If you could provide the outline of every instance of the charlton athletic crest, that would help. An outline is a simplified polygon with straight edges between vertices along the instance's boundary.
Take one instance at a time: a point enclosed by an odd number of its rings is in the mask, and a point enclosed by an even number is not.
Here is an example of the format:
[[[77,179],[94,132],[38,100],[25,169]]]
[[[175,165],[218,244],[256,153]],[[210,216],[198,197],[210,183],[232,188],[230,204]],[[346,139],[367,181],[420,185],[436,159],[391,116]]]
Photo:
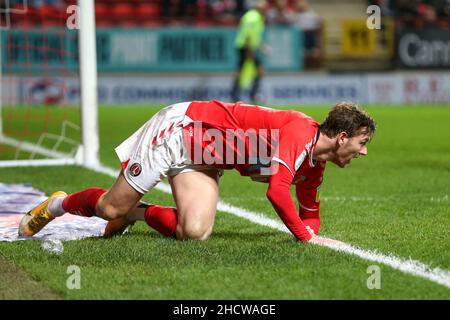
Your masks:
[[[141,173],[142,169],[141,170],[141,165],[137,163],[134,163],[134,164],[130,166],[129,171],[131,175],[135,177],[139,175]]]

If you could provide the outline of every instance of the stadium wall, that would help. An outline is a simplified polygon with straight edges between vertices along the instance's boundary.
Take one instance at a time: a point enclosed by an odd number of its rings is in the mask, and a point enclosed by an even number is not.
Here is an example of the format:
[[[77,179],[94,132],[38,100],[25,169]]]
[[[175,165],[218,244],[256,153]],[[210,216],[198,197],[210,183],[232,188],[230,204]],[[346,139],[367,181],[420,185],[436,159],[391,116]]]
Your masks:
[[[446,72],[415,72],[375,73],[339,75],[301,73],[285,75],[268,75],[263,79],[260,101],[272,105],[307,104],[328,104],[343,100],[350,100],[362,103],[379,104],[450,103],[450,78]],[[230,101],[232,75],[158,75],[107,75],[99,76],[98,87],[98,97],[101,105],[134,105],[165,104],[182,101],[214,99]],[[8,82],[3,83],[3,92],[9,92],[8,102],[17,105],[32,104],[36,105],[53,104],[76,105],[79,100],[79,79],[70,77],[62,78],[41,78],[32,76],[27,78],[11,77]]]

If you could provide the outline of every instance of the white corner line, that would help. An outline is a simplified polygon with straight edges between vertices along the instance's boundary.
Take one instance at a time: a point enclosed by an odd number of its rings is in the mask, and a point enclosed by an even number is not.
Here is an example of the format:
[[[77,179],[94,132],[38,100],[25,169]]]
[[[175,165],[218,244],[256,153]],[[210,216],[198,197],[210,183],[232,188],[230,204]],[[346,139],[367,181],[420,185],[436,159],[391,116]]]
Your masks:
[[[437,268],[433,268],[419,261],[397,257],[392,254],[383,254],[376,251],[366,250],[340,241],[336,244],[320,244],[336,251],[345,253],[357,256],[365,260],[383,264],[407,274],[423,278],[444,286],[450,289],[450,270]],[[218,201],[217,210],[231,214],[245,219],[257,224],[269,227],[287,233],[291,233],[282,222],[265,217],[262,213],[253,212],[228,204],[221,200]],[[111,177],[116,178],[120,171],[104,166],[94,167],[87,168],[99,173],[102,173]],[[170,186],[161,182],[154,188],[165,193],[171,193]]]

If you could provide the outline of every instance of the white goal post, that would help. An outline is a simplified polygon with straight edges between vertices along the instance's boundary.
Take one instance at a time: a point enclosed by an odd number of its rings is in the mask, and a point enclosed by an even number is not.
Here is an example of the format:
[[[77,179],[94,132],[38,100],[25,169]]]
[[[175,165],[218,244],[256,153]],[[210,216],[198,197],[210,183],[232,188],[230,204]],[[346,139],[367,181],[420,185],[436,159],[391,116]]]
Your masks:
[[[90,168],[98,168],[100,164],[99,152],[98,114],[97,81],[96,37],[94,0],[78,0],[77,18],[79,23],[78,38],[80,85],[81,129],[81,144],[64,137],[46,133],[42,135],[55,140],[55,147],[49,148],[34,142],[20,140],[14,137],[9,137],[4,130],[2,115],[2,107],[4,100],[2,93],[3,80],[2,67],[3,51],[8,49],[3,47],[2,33],[8,32],[9,25],[0,27],[0,96],[0,145],[4,145],[31,153],[40,155],[40,159],[12,159],[5,160],[0,156],[0,167],[39,166],[66,165],[81,165]],[[65,142],[76,145],[74,152],[68,153],[61,152],[56,149],[63,137]],[[2,8],[2,14],[7,15],[15,9]],[[65,130],[67,124],[61,124],[61,132]],[[24,3],[26,11],[28,4],[26,0]]]

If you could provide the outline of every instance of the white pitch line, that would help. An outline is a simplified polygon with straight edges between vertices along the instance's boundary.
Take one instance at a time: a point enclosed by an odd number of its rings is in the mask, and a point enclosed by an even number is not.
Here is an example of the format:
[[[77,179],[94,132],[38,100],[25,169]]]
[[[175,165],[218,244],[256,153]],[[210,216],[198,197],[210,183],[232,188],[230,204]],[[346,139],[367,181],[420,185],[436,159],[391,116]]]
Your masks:
[[[395,196],[389,197],[375,197],[353,196],[346,197],[342,196],[320,196],[321,203],[328,202],[378,202],[376,203],[385,202],[392,202],[398,198],[394,197]],[[440,195],[442,196],[423,197],[413,194],[409,194],[409,197],[425,202],[425,201],[441,203],[442,202],[448,202],[450,199],[448,194]],[[267,198],[262,196],[254,197],[253,196],[252,201],[267,202]],[[228,199],[236,199],[240,200],[242,197],[237,196],[235,197],[228,197]]]
[[[367,250],[336,240],[330,239],[333,243],[320,244],[336,251],[351,254],[359,257],[365,260],[371,261],[383,264],[400,271],[408,274],[426,279],[444,286],[450,289],[450,271],[438,268],[433,268],[419,261],[410,259],[408,260],[397,257],[391,254],[386,255],[375,251]],[[290,233],[284,224],[279,221],[268,218],[262,214],[249,211],[226,203],[220,200],[217,206],[218,210],[224,212],[243,218],[257,224],[269,227],[283,232]],[[115,178],[119,175],[119,171],[106,167],[88,168]],[[171,190],[169,185],[160,182],[155,188],[160,191],[171,194]]]

